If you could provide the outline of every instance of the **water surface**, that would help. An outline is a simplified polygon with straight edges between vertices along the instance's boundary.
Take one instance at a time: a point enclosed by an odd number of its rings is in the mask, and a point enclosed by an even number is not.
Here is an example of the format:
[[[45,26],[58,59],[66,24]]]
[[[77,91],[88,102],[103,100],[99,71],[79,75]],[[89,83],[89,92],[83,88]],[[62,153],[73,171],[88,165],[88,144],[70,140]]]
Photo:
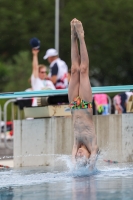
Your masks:
[[[0,170],[0,200],[39,200],[43,199],[50,200],[85,200],[91,199],[92,200],[104,200],[102,199],[110,200],[114,199],[116,200],[120,199],[125,200],[129,200],[133,199],[133,164],[112,164],[102,163],[102,165],[97,166],[97,169],[92,172],[90,172],[84,168],[75,170],[71,169],[67,162],[67,169],[53,167],[52,169],[42,167],[34,168],[11,169],[7,170]]]

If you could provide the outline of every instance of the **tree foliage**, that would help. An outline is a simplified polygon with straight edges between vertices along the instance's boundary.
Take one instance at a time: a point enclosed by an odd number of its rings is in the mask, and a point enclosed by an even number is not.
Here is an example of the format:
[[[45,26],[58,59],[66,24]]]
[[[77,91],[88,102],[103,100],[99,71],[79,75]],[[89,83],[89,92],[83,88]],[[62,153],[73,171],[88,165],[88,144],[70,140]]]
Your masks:
[[[9,62],[6,67],[8,71],[8,84],[5,86],[4,91],[21,91],[26,90],[26,89],[31,87],[30,82],[30,78],[32,70],[32,66],[30,56],[28,51],[20,51],[16,56],[15,54],[12,58],[12,61]]]
[[[4,63],[1,62],[0,65],[0,92],[3,92],[3,87],[7,85],[6,84],[8,83],[8,74],[6,66],[5,67]]]
[[[80,1],[72,0],[60,0],[60,57],[65,60],[70,69],[71,61],[71,56],[70,25],[70,21],[75,17],[82,21],[85,31],[85,38],[89,54],[90,62],[90,71],[91,81],[93,85],[122,85],[133,84],[133,35],[132,31],[133,27],[133,1],[131,0],[123,1],[125,0],[117,0],[113,1],[109,0],[84,0]],[[2,63],[0,66],[0,70],[1,84],[0,91],[7,91],[12,90],[16,91],[25,90],[28,86],[27,80],[31,73],[31,51],[29,41],[31,37],[38,37],[41,42],[41,47],[39,57],[40,63],[49,64],[42,59],[42,58],[48,48],[54,47],[54,34],[55,12],[55,0],[45,0],[33,1],[19,0],[14,2],[11,0],[6,1],[4,0],[0,0],[0,17],[1,21],[0,32],[0,59]],[[9,81],[5,81],[7,77]],[[18,84],[14,84],[16,80]],[[6,65],[5,69],[2,68]]]
[[[62,21],[61,28],[63,27],[61,35],[63,35],[66,39],[70,34],[70,30],[68,29],[68,25],[70,21],[73,17],[79,18],[82,22],[84,26],[85,32],[85,39],[87,44],[90,60],[90,65],[91,77],[96,80],[102,85],[133,84],[133,57],[132,59],[133,52],[133,35],[132,31],[133,25],[133,2],[129,0],[125,2],[124,0],[111,1],[109,0],[94,0],[90,1],[84,0],[81,2],[75,2],[75,0],[66,1],[62,15]],[[67,47],[64,50],[67,57],[67,50],[69,47],[69,53],[70,51],[70,41],[65,40],[65,45],[63,43],[64,40],[62,36],[60,43]],[[70,57],[70,53],[68,56]]]

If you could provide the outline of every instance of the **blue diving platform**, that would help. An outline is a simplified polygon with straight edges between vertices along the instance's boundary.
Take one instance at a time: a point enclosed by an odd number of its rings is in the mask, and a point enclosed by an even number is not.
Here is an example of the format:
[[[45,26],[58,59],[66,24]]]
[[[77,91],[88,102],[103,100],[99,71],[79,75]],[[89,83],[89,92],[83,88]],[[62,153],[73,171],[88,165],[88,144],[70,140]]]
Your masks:
[[[0,93],[0,99],[7,99],[24,98],[36,97],[47,96],[52,96],[67,95],[68,93],[68,89],[62,89],[58,90],[49,90],[33,91],[28,91],[14,92],[10,92]],[[114,92],[118,93],[122,92],[133,91],[133,85],[125,85],[123,86],[106,86],[96,87],[92,87],[92,92],[93,94],[104,93],[116,93]]]

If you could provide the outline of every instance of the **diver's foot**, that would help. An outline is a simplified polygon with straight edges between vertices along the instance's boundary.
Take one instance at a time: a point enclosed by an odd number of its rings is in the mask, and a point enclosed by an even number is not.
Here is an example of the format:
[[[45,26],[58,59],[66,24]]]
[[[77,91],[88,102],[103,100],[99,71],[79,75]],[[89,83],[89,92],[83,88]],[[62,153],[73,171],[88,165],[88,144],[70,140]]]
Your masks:
[[[79,39],[83,37],[84,37],[84,30],[82,24],[79,20],[75,19],[74,22],[75,28]]]
[[[75,23],[75,18],[70,22],[71,28],[71,37],[73,38],[77,38],[77,35],[74,23]]]

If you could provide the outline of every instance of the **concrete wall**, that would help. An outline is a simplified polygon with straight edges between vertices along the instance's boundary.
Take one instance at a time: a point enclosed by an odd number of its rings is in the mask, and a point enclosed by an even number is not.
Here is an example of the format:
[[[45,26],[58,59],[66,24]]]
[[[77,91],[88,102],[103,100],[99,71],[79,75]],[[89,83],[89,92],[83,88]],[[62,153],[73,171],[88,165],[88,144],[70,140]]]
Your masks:
[[[58,154],[71,154],[73,143],[73,137],[72,122],[71,117],[53,117],[49,118],[26,120],[14,120],[14,167],[29,166],[49,166],[54,164],[54,161]],[[98,115],[93,117],[95,125],[97,135],[97,139],[98,143],[103,159],[114,160],[121,162],[133,162],[133,114],[125,114],[121,115],[112,115],[104,116]]]

